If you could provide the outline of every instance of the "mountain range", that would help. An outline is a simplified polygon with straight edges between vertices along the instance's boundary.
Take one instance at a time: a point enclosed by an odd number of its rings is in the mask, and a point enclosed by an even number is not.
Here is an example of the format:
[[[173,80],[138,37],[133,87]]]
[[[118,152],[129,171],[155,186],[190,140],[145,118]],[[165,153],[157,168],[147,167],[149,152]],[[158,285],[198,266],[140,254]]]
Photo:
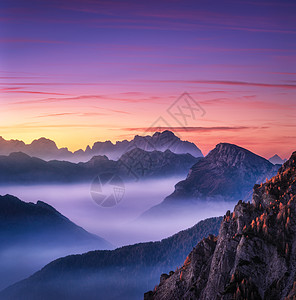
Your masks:
[[[58,259],[45,266],[44,268],[27,279],[13,285],[0,293],[0,299],[31,299],[29,300],[41,299],[45,300],[50,299],[91,299],[121,299],[126,300],[141,299],[145,290],[152,287],[158,278],[159,274],[176,268],[182,264],[188,252],[192,250],[192,247],[204,237],[210,234],[217,234],[223,217],[208,219],[200,222],[191,228],[180,232],[170,237],[159,242],[153,242],[143,243],[127,246],[110,251],[94,251],[79,255],[73,255]]]
[[[220,299],[224,300],[229,299],[295,299],[296,295],[296,167],[296,151],[291,157],[280,169],[277,175],[265,183],[255,185],[253,194],[252,203],[239,201],[232,213],[228,210],[221,225],[218,237],[212,236],[201,241],[186,258],[183,265],[164,279],[162,278],[156,289],[145,294],[145,300],[176,299]]]
[[[72,222],[56,210],[51,206],[41,201],[35,203],[26,203],[15,197],[10,195],[0,196],[0,278],[1,276],[0,288],[6,286],[31,274],[50,261],[55,258],[72,253],[79,253],[90,250],[99,249],[111,249],[115,247],[102,238],[86,231]]]
[[[6,140],[0,136],[0,155],[8,155],[14,152],[22,152],[30,156],[32,156],[46,160],[65,160],[73,162],[85,162],[90,160],[93,156],[104,155],[113,160],[117,160],[125,153],[135,148],[139,148],[149,152],[154,151],[162,151],[169,150],[174,153],[179,154],[184,154],[188,153],[195,157],[203,157],[201,150],[193,143],[187,141],[183,141],[172,132],[167,130],[162,132],[157,132],[150,136],[141,136],[137,135],[131,140],[117,141],[114,145],[111,141],[99,142],[95,142],[92,147],[87,146],[85,150],[80,149],[74,152],[69,151],[67,148],[58,148],[55,142],[49,139],[43,137],[35,140],[30,144],[26,144],[22,141],[16,140]]]
[[[46,161],[39,158],[29,156],[21,152],[12,153],[7,156],[0,156],[0,184],[18,184],[59,183],[90,182],[96,176],[105,173],[117,174],[125,180],[133,180],[143,178],[145,179],[154,178],[176,176],[185,176],[192,165],[196,163],[200,158],[196,158],[189,154],[176,154],[167,149],[165,152],[155,151],[150,152],[137,148],[135,148],[124,154],[118,161],[109,160],[106,156],[96,156],[86,163],[81,162],[76,164],[66,161],[57,161],[59,160]]]

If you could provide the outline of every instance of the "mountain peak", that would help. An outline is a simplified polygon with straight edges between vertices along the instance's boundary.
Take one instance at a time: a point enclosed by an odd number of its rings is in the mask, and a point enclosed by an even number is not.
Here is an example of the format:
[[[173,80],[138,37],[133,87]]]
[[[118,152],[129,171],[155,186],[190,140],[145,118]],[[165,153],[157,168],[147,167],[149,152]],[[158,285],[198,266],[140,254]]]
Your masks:
[[[216,147],[207,155],[207,159],[217,162],[218,164],[225,163],[229,166],[234,166],[242,163],[243,162],[247,162],[251,164],[253,164],[260,161],[261,162],[265,161],[264,162],[268,164],[271,164],[266,159],[262,157],[257,155],[246,149],[241,147],[234,144],[226,143],[220,143],[216,145]]]
[[[44,137],[41,137],[41,138],[33,140],[30,146],[33,149],[37,149],[41,150],[43,149],[47,151],[53,151],[58,150],[56,143],[53,141]]]
[[[217,144],[215,148],[214,147],[213,152],[214,150],[222,152],[220,151],[234,151],[239,152],[241,151],[246,152],[250,152],[250,151],[237,145],[229,143],[224,142],[222,143]]]
[[[178,138],[172,131],[166,130],[161,132],[156,132],[151,136],[153,137],[157,137],[161,136],[172,137],[172,138],[174,137]]]
[[[20,152],[13,152],[9,154],[9,157],[13,159],[20,160],[27,160],[31,158],[30,156],[24,153],[19,151]]]
[[[282,159],[279,155],[275,154],[275,155],[269,158],[269,161],[274,164],[282,164],[286,161],[288,160],[286,159]]]
[[[264,158],[253,153],[248,150],[233,144],[225,143],[220,143],[205,157],[192,166],[186,179],[176,184],[174,193],[164,200],[166,202],[172,199],[193,199],[212,200],[218,197],[233,201],[239,199],[243,199],[251,194],[253,186],[257,182],[262,182],[266,177],[270,178],[276,174],[279,169]]]

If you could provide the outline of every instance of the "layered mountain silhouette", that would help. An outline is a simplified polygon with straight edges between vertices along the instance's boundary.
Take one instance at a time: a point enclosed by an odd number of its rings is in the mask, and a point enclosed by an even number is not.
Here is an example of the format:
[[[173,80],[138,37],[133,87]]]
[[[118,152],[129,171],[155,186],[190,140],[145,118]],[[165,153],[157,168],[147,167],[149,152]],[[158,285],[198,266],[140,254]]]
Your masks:
[[[24,202],[13,196],[7,195],[0,197],[0,273],[1,281],[0,285],[2,288],[28,275],[37,270],[43,265],[53,259],[63,255],[96,249],[111,249],[114,247],[105,240],[86,231],[72,222],[56,210],[51,206],[39,200],[36,204]],[[30,264],[28,259],[30,257]]]
[[[154,290],[145,294],[145,300],[170,299],[255,299],[295,299],[296,293],[296,250],[295,246],[296,242],[296,151],[291,157],[280,169],[277,175],[266,183],[254,185],[252,203],[239,201],[232,213],[227,212],[222,222],[218,237],[212,236],[202,240],[186,258],[182,267],[166,276]]]
[[[152,208],[143,214],[142,218],[157,217],[162,215],[171,213],[175,215],[184,210],[184,214],[188,213],[185,206],[189,206],[191,210],[197,205],[202,201],[235,201],[238,199],[246,199],[250,198],[254,184],[265,181],[267,177],[270,178],[276,174],[280,165],[274,165],[264,158],[236,145],[225,143],[220,143],[204,158],[199,160],[190,170],[186,179],[180,182],[175,185],[175,191],[160,204]]]
[[[8,155],[14,152],[22,152],[30,156],[32,156],[46,160],[65,160],[75,162],[85,162],[98,155],[106,156],[110,159],[117,160],[125,153],[130,151],[135,148],[139,148],[148,151],[162,151],[169,150],[174,153],[179,154],[184,154],[188,153],[195,157],[203,157],[202,153],[198,147],[193,143],[187,141],[183,141],[172,132],[167,130],[162,132],[157,132],[150,136],[141,136],[137,135],[130,141],[127,140],[117,141],[114,145],[111,141],[99,142],[94,143],[92,147],[88,146],[86,147],[85,151],[81,149],[74,152],[69,151],[67,148],[58,148],[54,141],[44,138],[42,138],[35,140],[30,144],[26,144],[22,141],[16,140],[6,140],[0,137],[0,155]]]
[[[169,176],[185,176],[192,165],[196,163],[199,159],[189,154],[176,154],[167,149],[165,152],[155,151],[150,152],[136,148],[124,154],[118,161],[109,160],[106,156],[96,156],[86,163],[73,163],[65,161],[46,161],[35,157],[31,157],[21,152],[12,153],[7,156],[0,156],[0,184],[13,184],[20,183],[24,184],[29,183],[33,184],[42,183],[55,183],[90,182],[94,177],[103,173],[109,173],[116,174],[127,180],[131,180],[143,178],[153,178]]]
[[[111,251],[95,251],[80,255],[72,255],[54,261],[32,276],[8,288],[0,293],[0,299],[29,299],[33,300],[38,299],[74,299],[121,299],[126,300],[141,299],[145,290],[153,285],[159,277],[158,273],[167,272],[181,265],[189,251],[191,251],[193,246],[204,237],[210,234],[217,234],[222,220],[222,217],[208,219],[200,222],[192,228],[179,232],[171,237],[158,242],[154,242],[144,243],[127,246]]]
[[[269,160],[272,164],[277,165],[275,164],[279,164],[281,165],[287,161],[287,159],[283,159],[279,156],[276,154],[275,155],[269,158]]]

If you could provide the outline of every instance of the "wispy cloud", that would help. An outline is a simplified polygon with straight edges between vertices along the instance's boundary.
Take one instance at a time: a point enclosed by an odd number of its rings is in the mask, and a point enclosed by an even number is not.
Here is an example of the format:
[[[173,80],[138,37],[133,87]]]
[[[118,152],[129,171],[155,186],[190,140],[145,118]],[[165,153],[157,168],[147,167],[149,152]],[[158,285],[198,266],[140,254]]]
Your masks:
[[[122,128],[122,130],[127,131],[132,131],[149,132],[162,131],[169,130],[175,132],[203,132],[224,131],[237,131],[255,129],[266,129],[269,127],[263,126],[264,127],[248,126],[216,126],[212,127],[140,127],[126,128]]]
[[[97,112],[64,112],[66,113],[62,113],[46,114],[37,116],[34,118],[40,118],[57,117],[61,117],[71,115],[82,116],[82,117],[99,116],[104,116],[109,114]]]
[[[33,129],[52,128],[91,128],[95,127],[96,128],[100,128],[104,127],[103,125],[99,124],[38,124],[25,123],[21,124],[17,124],[10,126],[0,126],[0,129],[11,129],[15,128],[26,129]]]
[[[12,105],[17,105],[24,104],[22,105],[32,104],[45,103],[64,102],[62,101],[69,102],[73,101],[102,100],[106,100],[122,102],[127,103],[138,103],[146,101],[147,102],[156,101],[160,99],[160,97],[152,97],[154,96],[149,97],[145,97],[131,98],[127,96],[125,99],[125,97],[121,97],[117,95],[110,95],[96,94],[94,95],[83,95],[67,97],[53,97],[42,99],[33,100],[21,101],[10,103]],[[123,113],[124,112],[122,111],[114,109],[113,109],[109,111],[119,112]]]
[[[21,90],[18,88],[7,88],[1,89],[0,87],[0,92],[3,93],[11,93],[28,94],[46,95],[48,95],[65,96],[69,94],[61,93],[50,92],[34,91]]]
[[[292,89],[296,89],[296,85],[294,84],[287,84],[267,83],[249,82],[239,81],[235,81],[215,80],[154,80],[149,82],[158,83],[163,83],[188,84],[204,84],[219,85],[240,86],[241,86],[261,87],[266,88],[279,88]]]

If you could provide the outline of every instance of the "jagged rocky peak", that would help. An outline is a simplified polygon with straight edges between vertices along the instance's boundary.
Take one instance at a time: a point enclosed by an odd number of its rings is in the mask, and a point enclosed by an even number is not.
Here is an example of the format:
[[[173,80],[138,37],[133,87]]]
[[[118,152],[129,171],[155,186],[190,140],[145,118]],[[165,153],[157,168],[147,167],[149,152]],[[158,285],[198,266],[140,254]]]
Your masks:
[[[294,152],[289,160],[282,166],[277,175],[270,180],[259,185],[255,185],[252,203],[246,203],[240,200],[232,213],[228,210],[221,225],[218,238],[209,237],[198,244],[189,255],[182,267],[178,269],[170,276],[164,280],[152,291],[145,294],[145,299],[232,299],[294,299],[296,291],[296,201],[296,152]]]
[[[156,132],[151,136],[149,135],[145,136],[141,136],[137,135],[131,142],[132,146],[135,147],[141,148],[147,151],[154,151],[152,150],[162,151],[162,152],[168,149],[177,154],[184,154],[188,153],[196,157],[203,157],[201,150],[193,143],[187,141],[183,141],[172,132],[167,130],[160,132]]]

